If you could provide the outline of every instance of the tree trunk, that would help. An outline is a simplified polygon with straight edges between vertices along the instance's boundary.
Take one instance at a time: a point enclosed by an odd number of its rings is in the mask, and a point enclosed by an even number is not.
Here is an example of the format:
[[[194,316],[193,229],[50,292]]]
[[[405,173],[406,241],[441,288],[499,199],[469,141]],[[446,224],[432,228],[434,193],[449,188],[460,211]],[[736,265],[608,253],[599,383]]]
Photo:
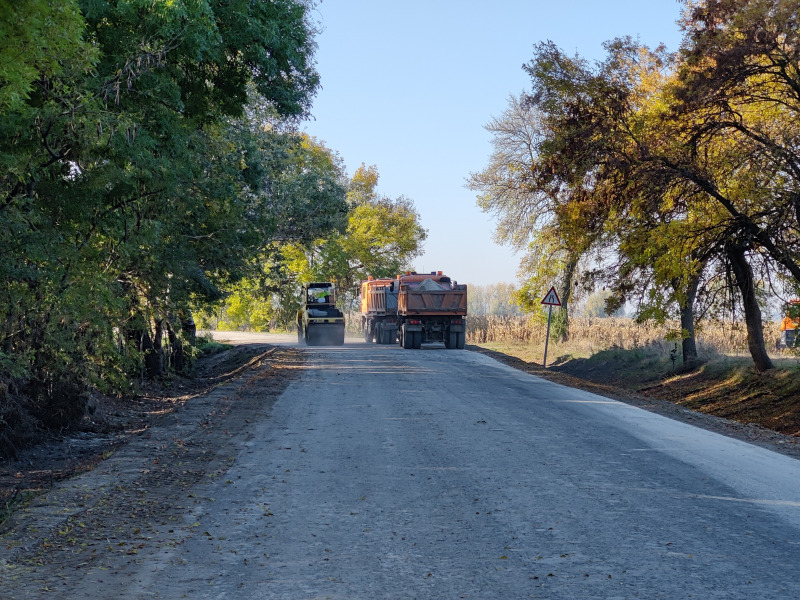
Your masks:
[[[181,314],[180,320],[181,328],[185,341],[190,345],[194,345],[196,341],[196,325],[191,312],[187,310]]]
[[[744,246],[729,244],[726,248],[726,253],[729,260],[736,284],[742,297],[747,333],[748,347],[752,357],[757,371],[763,372],[773,368],[773,364],[766,351],[763,334],[762,315],[756,296],[754,279],[752,269],[747,261]]]
[[[149,378],[158,377],[161,373],[161,362],[160,349],[156,348],[150,335],[146,328],[144,328],[136,332],[138,339],[139,350],[144,354],[144,360],[145,372]]]
[[[169,345],[169,363],[173,370],[178,373],[183,373],[186,365],[183,341],[170,320],[166,320],[165,324]]]
[[[152,341],[152,350],[145,357],[148,373],[152,378],[160,377],[164,374],[165,370],[163,351],[164,323],[162,319],[157,319],[155,323],[155,329]]]
[[[191,366],[191,357],[187,354],[186,349],[194,345],[196,340],[196,326],[190,311],[182,311],[178,316],[172,314],[164,321],[169,342],[169,362],[172,368],[179,373],[183,373],[187,372]]]
[[[561,306],[554,317],[555,333],[560,343],[566,342],[569,336],[569,320],[568,303],[570,301],[574,278],[578,263],[579,255],[571,252],[565,267],[563,282],[559,295]]]
[[[128,328],[127,338],[133,340],[137,344],[138,350],[143,353],[145,373],[148,377],[155,378],[164,374],[164,365],[162,347],[163,326],[161,322],[156,322],[154,336],[150,335],[145,317],[139,313],[138,318],[134,318]]]
[[[680,316],[682,332],[683,336],[682,341],[682,350],[683,364],[688,367],[698,362],[698,356],[694,324],[694,314],[693,310],[700,279],[699,275],[694,277],[690,280],[686,290],[686,299],[681,303],[680,310]]]

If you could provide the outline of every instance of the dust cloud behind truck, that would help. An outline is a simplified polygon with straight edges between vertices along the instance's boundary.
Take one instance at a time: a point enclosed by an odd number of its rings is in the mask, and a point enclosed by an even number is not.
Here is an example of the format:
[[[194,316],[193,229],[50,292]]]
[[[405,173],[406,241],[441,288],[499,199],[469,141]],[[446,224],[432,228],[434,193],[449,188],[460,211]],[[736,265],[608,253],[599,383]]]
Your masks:
[[[365,340],[382,344],[399,342],[402,347],[408,349],[419,349],[422,343],[441,342],[449,349],[463,349],[465,345],[467,304],[467,285],[460,285],[439,271],[426,274],[410,272],[393,279],[371,279],[361,283],[361,317]]]

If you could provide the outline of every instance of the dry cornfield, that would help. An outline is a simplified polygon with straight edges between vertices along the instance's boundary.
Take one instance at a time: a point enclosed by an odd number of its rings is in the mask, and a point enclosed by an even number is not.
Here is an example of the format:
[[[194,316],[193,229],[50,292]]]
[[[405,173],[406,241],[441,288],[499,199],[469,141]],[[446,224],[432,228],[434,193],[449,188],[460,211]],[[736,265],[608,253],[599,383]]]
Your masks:
[[[667,351],[673,348],[675,343],[669,339],[669,333],[678,331],[679,323],[668,323],[661,325],[650,323],[641,324],[627,318],[570,317],[570,334],[568,342],[571,346],[578,346],[590,354],[612,348],[628,350],[645,347],[659,347]],[[545,345],[546,324],[528,317],[470,316],[468,320],[467,342],[474,344],[499,342],[508,343],[523,343],[533,345]],[[696,334],[699,350],[707,354],[735,355],[747,353],[746,331],[743,323],[734,323],[723,321],[706,321],[699,326]],[[774,348],[779,335],[779,323],[765,323],[764,334],[768,349]]]

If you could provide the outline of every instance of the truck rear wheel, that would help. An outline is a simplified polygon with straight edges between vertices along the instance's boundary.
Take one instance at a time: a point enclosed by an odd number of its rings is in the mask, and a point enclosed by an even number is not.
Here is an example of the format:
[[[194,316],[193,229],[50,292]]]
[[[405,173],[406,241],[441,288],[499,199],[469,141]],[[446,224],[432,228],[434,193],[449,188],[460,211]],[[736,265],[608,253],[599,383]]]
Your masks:
[[[447,331],[444,336],[444,341],[446,349],[453,349],[457,347],[457,332],[453,332]]]
[[[401,329],[401,344],[404,349],[409,349],[413,348],[414,336],[412,332],[408,332],[404,324]]]
[[[423,332],[419,331],[417,332],[413,332],[413,338],[412,345],[414,349],[420,349],[421,347],[422,337],[422,333]]]
[[[445,346],[449,349],[464,349],[465,345],[465,332],[460,332],[446,332],[444,338]]]

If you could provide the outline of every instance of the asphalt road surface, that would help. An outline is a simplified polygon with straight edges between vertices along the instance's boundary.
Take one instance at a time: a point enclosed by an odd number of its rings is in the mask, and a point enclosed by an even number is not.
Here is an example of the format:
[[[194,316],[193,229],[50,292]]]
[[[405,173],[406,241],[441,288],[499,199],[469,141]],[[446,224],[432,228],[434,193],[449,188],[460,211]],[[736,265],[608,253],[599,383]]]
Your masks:
[[[182,543],[140,552],[134,577],[127,581],[124,598],[305,599],[680,599],[800,599],[800,461],[604,398],[515,371],[480,354],[431,345],[415,351],[348,340],[343,347],[308,348],[307,368],[240,442],[225,476],[195,485],[196,508],[185,519]]]

